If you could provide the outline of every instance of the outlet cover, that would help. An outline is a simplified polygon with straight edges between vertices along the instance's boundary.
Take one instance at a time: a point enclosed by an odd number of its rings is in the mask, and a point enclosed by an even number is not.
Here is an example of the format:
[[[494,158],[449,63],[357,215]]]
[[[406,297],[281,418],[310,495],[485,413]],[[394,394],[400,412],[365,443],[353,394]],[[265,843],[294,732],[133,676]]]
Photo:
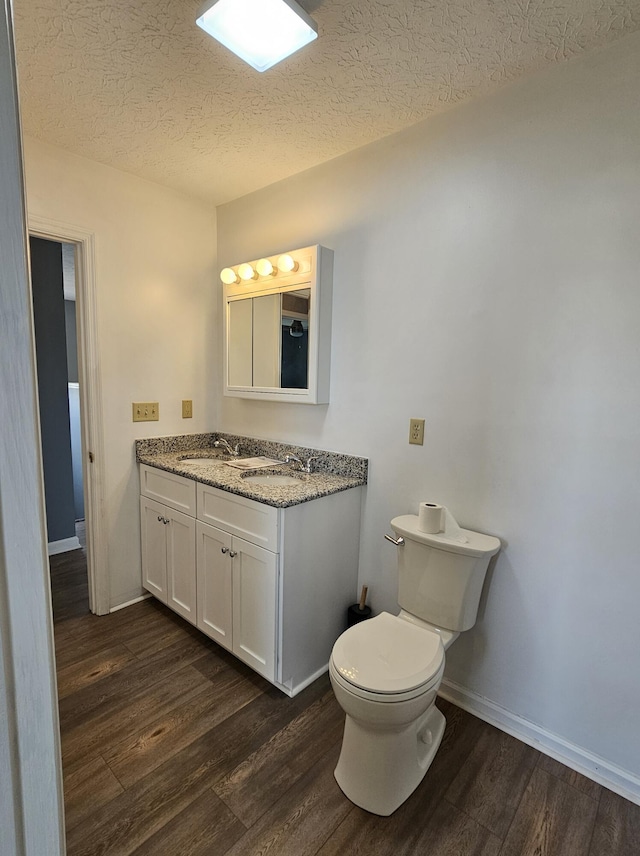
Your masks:
[[[192,400],[182,400],[182,418],[193,418],[193,407]]]
[[[424,434],[425,420],[418,418],[410,418],[409,442],[410,444],[423,445],[424,441]]]
[[[132,412],[133,422],[159,421],[159,402],[132,402]]]

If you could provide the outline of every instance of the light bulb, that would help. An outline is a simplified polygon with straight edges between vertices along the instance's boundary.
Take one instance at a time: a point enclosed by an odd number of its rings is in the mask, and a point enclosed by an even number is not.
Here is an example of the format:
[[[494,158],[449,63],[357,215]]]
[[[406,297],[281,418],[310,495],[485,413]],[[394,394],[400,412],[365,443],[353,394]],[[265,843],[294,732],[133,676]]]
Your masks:
[[[221,271],[220,276],[221,281],[225,284],[228,285],[236,284],[240,281],[237,275],[233,269],[229,268],[226,268]]]
[[[238,268],[238,274],[241,279],[245,281],[254,280],[258,278],[258,275],[252,266],[248,263],[242,263]]]
[[[256,264],[256,270],[260,276],[276,276],[278,271],[273,265],[270,260],[266,259],[260,259]]]
[[[278,259],[277,266],[279,270],[283,273],[293,272],[297,271],[299,266],[298,262],[294,260],[290,254],[282,254]]]

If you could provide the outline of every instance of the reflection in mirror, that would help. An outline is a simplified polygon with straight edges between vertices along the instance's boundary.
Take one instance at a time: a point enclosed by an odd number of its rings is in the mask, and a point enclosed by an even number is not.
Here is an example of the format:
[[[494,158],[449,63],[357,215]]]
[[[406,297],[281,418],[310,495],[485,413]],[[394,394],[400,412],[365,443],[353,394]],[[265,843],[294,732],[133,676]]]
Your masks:
[[[306,389],[308,385],[308,337],[310,289],[282,293],[281,324],[281,388],[289,388]]]

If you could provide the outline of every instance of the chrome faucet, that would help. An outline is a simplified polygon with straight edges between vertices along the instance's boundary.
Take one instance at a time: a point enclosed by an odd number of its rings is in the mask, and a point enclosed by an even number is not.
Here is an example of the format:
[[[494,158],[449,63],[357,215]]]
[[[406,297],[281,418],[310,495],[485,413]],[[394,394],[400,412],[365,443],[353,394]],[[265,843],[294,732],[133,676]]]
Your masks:
[[[289,464],[297,464],[299,471],[303,472],[308,474],[313,472],[312,461],[315,460],[317,456],[309,457],[305,464],[301,459],[294,455],[286,455],[284,459],[284,463]]]
[[[213,442],[213,446],[217,448],[222,448],[226,450],[230,456],[236,457],[240,455],[239,448],[239,444],[232,448],[225,438],[218,438]]]

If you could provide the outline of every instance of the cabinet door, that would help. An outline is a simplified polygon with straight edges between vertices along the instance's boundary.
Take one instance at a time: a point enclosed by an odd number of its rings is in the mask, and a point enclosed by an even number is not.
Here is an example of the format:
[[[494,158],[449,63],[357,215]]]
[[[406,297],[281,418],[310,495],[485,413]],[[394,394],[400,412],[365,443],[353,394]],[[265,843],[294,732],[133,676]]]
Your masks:
[[[170,521],[166,526],[167,574],[167,605],[191,623],[196,625],[196,571],[195,548],[195,519],[179,512],[166,508],[164,517]]]
[[[167,508],[159,503],[141,496],[141,533],[143,586],[163,603],[167,604],[167,573],[166,524],[165,524]]]
[[[275,681],[276,655],[277,555],[253,544],[234,537],[232,541],[233,567],[233,653],[259,673],[271,681]]]
[[[197,568],[197,627],[216,642],[229,650],[233,650],[232,639],[232,582],[231,535],[207,524],[198,521],[196,526],[197,540],[196,556]]]

